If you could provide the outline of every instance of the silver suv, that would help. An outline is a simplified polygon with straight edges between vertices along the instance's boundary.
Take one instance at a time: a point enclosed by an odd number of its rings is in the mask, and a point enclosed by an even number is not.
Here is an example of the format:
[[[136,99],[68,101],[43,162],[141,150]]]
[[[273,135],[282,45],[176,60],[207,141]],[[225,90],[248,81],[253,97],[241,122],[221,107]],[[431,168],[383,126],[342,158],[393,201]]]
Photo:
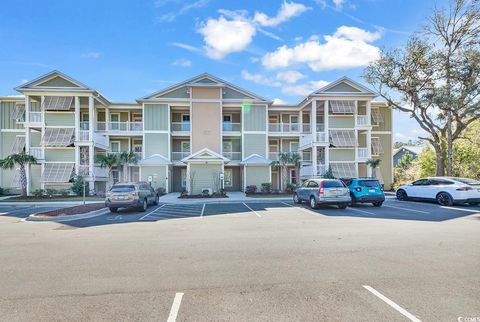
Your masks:
[[[153,188],[146,182],[140,181],[142,182],[130,183],[118,183],[114,185],[106,195],[105,205],[109,208],[112,213],[117,212],[118,208],[123,207],[138,207],[142,211],[146,211],[149,204],[158,205],[159,197]]]
[[[336,205],[341,209],[345,209],[351,201],[350,192],[349,190],[342,181],[334,179],[308,179],[301,186],[294,191],[293,199],[296,204],[301,203],[305,201],[309,202],[311,208],[315,209],[320,204],[332,204]]]

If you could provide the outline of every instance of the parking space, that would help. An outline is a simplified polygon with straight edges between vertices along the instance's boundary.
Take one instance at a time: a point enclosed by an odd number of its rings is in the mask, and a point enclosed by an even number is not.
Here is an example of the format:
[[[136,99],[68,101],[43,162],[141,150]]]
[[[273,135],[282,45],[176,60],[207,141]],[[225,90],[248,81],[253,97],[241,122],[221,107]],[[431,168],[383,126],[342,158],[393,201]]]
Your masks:
[[[147,214],[138,219],[141,221],[154,221],[167,219],[180,218],[184,218],[199,217],[203,216],[205,204],[190,204],[186,205],[174,204],[163,204],[153,210],[149,211],[147,209]]]
[[[50,206],[6,206],[0,205],[0,216],[5,216],[9,217],[22,218],[20,219],[26,218],[30,215],[36,213],[44,212],[53,210],[65,207],[60,205]]]

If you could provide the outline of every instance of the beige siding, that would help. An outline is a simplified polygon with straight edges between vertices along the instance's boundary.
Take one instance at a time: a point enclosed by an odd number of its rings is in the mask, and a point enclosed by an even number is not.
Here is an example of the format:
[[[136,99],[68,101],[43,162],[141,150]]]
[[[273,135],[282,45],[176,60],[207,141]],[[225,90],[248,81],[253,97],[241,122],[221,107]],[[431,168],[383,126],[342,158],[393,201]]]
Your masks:
[[[74,113],[64,113],[48,112],[46,113],[45,114],[45,120],[46,126],[74,126],[75,124],[75,117]]]
[[[144,123],[145,127],[144,130],[149,131],[149,130],[166,131],[168,130],[168,118],[169,110],[167,104],[145,104],[144,109]]]
[[[192,153],[196,152],[204,148],[208,148],[215,152],[220,153],[222,140],[221,133],[221,104],[217,103],[198,103],[192,103],[191,131],[192,129]]]
[[[46,149],[45,152],[45,161],[50,162],[74,162],[75,160],[75,152],[74,148],[65,148],[63,149]]]
[[[381,135],[375,134],[376,137],[380,137],[380,141],[383,149],[383,153],[379,157],[375,157],[381,160],[380,166],[380,170],[384,181],[384,185],[385,189],[390,189],[392,182],[392,159],[393,157],[391,141],[391,134],[385,134]]]
[[[153,188],[156,188],[161,187],[166,188],[167,186],[167,176],[166,178],[167,173],[166,170],[167,166],[141,166],[141,176],[140,180],[143,181],[147,181],[149,176],[153,176],[152,177],[153,180],[151,184]]]
[[[378,126],[373,126],[372,131],[392,131],[392,114],[390,109],[385,107],[382,107],[379,109],[384,121],[383,123],[382,123]],[[373,120],[372,119],[372,124],[374,124]]]
[[[145,141],[144,145],[145,153],[145,157],[148,157],[154,154],[159,154],[169,159],[168,142],[169,138],[167,133],[145,133]]]
[[[354,121],[354,117],[334,117],[330,116],[329,119],[329,127],[332,128],[353,128],[355,123]]]
[[[270,166],[246,166],[246,186],[252,185],[256,185],[259,190],[260,188],[262,183],[266,183],[270,182],[270,173],[271,171]]]
[[[354,149],[330,149],[330,154],[329,152],[330,160],[331,161],[355,161],[355,153]]]
[[[266,143],[267,145],[266,138],[266,134],[244,134],[244,153],[243,158],[245,158],[253,154],[257,154],[261,156],[266,157]]]
[[[250,105],[252,106],[245,106],[243,109],[244,131],[266,131],[266,125],[267,111],[266,106]]]
[[[200,194],[203,188],[210,188],[214,190],[219,187],[219,183],[216,183],[216,178],[222,171],[222,164],[198,164],[190,163],[190,175],[194,174],[193,184],[191,188],[191,194]],[[187,185],[189,184],[187,181]]]
[[[192,99],[220,99],[220,89],[218,88],[211,88],[195,87],[193,88],[192,89]]]

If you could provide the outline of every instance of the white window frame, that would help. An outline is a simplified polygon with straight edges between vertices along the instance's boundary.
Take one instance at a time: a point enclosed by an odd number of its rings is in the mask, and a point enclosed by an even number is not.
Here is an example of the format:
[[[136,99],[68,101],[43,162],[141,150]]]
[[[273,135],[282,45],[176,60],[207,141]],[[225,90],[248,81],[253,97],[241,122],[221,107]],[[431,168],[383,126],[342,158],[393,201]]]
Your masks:
[[[299,142],[298,142],[293,141],[289,142],[290,153],[294,152],[297,153],[298,153],[299,149]],[[292,144],[296,144],[297,146],[297,147],[296,151],[293,151],[292,146]]]
[[[110,125],[109,129],[112,130],[120,130],[120,113],[110,113],[110,117],[109,124]],[[118,116],[118,121],[113,121],[112,120],[112,116]],[[114,122],[114,124],[112,123]]]
[[[233,185],[233,169],[229,168],[228,169],[224,169],[224,186],[227,187],[232,187]],[[227,172],[231,173],[230,174],[230,181],[228,185],[227,183],[227,179],[226,181],[227,176]]]
[[[223,114],[223,119],[222,117],[223,123],[233,123],[233,114]],[[229,121],[225,121],[225,117],[229,117],[230,119]]]
[[[110,141],[110,149],[112,153],[120,153],[121,147],[121,142],[118,140],[114,140]],[[117,144],[118,144],[118,151],[113,151],[112,147],[112,143]]]
[[[120,171],[117,169],[113,169],[111,172],[112,176],[112,180],[114,184],[120,181]]]
[[[186,152],[190,153],[191,152],[191,148],[190,141],[181,141],[181,152],[184,153],[188,153]],[[189,150],[187,151],[184,150],[184,143],[187,143],[189,146]]]
[[[143,118],[141,113],[132,113],[132,122],[142,122]]]
[[[233,145],[232,141],[228,140],[230,141],[224,141],[222,142],[222,146],[223,152],[229,152],[229,153],[233,152]],[[230,148],[227,150],[224,149],[225,145],[225,144],[229,145]]]
[[[293,168],[292,168],[290,169],[289,170],[289,183],[292,184],[297,184],[298,182],[298,173],[297,169]],[[292,172],[296,173],[295,174],[295,175],[296,176],[292,176]],[[294,183],[292,179],[294,177],[296,182]]]

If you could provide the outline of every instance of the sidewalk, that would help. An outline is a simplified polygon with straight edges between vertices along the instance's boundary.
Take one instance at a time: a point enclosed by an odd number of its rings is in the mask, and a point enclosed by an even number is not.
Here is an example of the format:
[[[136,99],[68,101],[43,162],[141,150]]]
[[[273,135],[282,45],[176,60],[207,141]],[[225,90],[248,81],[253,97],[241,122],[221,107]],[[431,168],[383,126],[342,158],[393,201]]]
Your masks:
[[[160,203],[190,204],[201,203],[222,203],[237,202],[258,202],[273,201],[271,202],[280,201],[288,201],[292,200],[292,196],[287,195],[287,196],[284,195],[276,197],[248,197],[242,192],[228,192],[227,194],[228,198],[206,198],[186,199],[182,199],[178,198],[181,193],[175,192],[173,193],[169,193],[159,198]]]

